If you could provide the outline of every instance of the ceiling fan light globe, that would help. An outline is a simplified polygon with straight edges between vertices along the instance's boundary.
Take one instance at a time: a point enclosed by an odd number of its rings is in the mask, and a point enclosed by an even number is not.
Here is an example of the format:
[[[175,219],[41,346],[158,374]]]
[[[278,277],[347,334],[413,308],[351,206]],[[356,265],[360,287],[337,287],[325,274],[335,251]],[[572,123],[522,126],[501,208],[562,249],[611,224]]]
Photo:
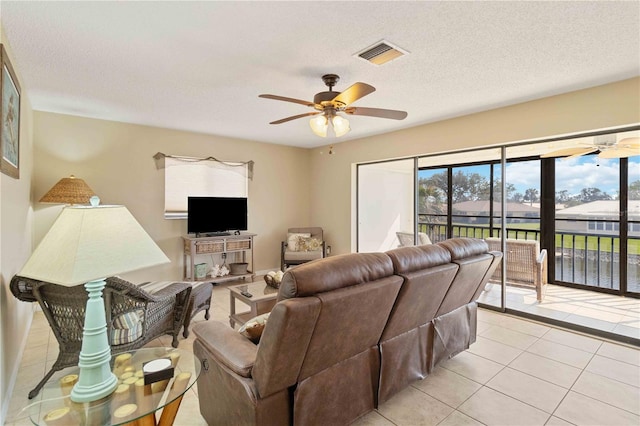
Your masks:
[[[332,123],[333,127],[336,137],[342,136],[346,134],[350,131],[350,124],[347,119],[337,115],[332,117]]]
[[[327,118],[323,115],[318,115],[311,119],[309,123],[312,130],[315,135],[322,137],[326,137],[327,135],[328,122]]]

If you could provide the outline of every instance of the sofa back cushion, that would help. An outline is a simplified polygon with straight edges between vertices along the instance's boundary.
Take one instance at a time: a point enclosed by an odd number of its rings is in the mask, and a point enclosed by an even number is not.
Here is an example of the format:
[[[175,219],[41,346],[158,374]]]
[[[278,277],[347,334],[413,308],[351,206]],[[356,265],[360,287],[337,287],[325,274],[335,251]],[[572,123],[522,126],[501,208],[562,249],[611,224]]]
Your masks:
[[[260,396],[264,398],[278,391],[294,385],[297,381],[304,357],[320,311],[320,302],[315,296],[282,301],[276,304],[271,312],[261,338],[256,360],[252,372],[253,377]]]
[[[458,265],[451,262],[451,253],[446,249],[436,245],[423,245],[425,246],[403,247],[386,252],[393,262],[395,273],[403,277],[404,281],[385,329],[382,337],[383,341],[415,328],[432,320],[436,314],[445,296],[458,269]]]
[[[397,276],[392,276],[328,292],[321,293],[316,296],[320,301],[321,309],[303,364],[300,374],[300,380],[313,375],[331,366],[365,351],[377,345],[399,290],[402,283],[402,278]]]
[[[455,238],[440,242],[436,244],[448,250],[451,254],[452,261],[460,266],[458,271],[436,315],[437,316],[450,312],[475,300],[480,295],[481,290],[493,273],[499,261],[496,257],[501,257],[500,253],[489,252],[487,243],[483,240],[471,238]]]
[[[294,228],[288,228],[288,235],[295,233],[309,234],[310,238],[316,238],[323,242],[323,229],[320,227],[298,227]]]
[[[313,296],[317,294],[376,280],[393,274],[393,266],[389,257],[381,253],[355,253],[335,256],[318,261],[310,262],[288,270],[284,275],[279,288],[278,301],[298,297]]]
[[[291,269],[285,273],[280,286],[278,300],[265,327],[253,373],[259,392],[262,397],[295,383],[365,351],[377,345],[402,282],[402,278],[393,274],[393,266],[389,257],[381,253],[360,253],[340,255],[310,262]]]

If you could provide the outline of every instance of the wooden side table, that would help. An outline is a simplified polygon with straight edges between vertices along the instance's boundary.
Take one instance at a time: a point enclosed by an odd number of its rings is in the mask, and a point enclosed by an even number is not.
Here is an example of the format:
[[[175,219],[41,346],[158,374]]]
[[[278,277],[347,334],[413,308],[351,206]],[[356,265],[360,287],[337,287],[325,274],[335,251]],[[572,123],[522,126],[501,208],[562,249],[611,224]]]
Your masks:
[[[230,296],[230,314],[229,318],[231,327],[235,327],[236,324],[242,325],[250,319],[258,315],[271,311],[276,302],[278,293],[278,289],[268,286],[263,282],[255,282],[251,283],[233,286],[229,286]],[[236,299],[249,306],[249,311],[236,313]],[[251,297],[244,295],[243,291],[250,293]]]

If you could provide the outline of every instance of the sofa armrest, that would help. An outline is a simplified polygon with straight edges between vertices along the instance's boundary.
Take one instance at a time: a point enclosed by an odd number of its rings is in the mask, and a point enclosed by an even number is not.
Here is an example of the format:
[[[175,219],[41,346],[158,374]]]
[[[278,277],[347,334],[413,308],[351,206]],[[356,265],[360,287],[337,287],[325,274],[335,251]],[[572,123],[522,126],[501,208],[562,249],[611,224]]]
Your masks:
[[[196,325],[193,330],[197,338],[207,350],[211,353],[214,358],[237,374],[243,377],[251,377],[251,373],[257,356],[258,347],[247,338],[225,324],[215,321],[202,323]]]

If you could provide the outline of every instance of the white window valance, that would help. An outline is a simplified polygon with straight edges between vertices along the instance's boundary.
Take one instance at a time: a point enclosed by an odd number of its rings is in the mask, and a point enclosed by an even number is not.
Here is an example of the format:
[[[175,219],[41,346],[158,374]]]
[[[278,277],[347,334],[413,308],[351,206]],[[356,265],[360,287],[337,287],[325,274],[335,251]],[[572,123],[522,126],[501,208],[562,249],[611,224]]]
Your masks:
[[[253,161],[245,162],[238,162],[222,161],[213,157],[199,158],[170,155],[158,153],[154,157],[157,168],[165,170],[165,218],[186,218],[187,212],[187,197],[192,196],[237,197],[248,198],[248,182],[253,176]]]

